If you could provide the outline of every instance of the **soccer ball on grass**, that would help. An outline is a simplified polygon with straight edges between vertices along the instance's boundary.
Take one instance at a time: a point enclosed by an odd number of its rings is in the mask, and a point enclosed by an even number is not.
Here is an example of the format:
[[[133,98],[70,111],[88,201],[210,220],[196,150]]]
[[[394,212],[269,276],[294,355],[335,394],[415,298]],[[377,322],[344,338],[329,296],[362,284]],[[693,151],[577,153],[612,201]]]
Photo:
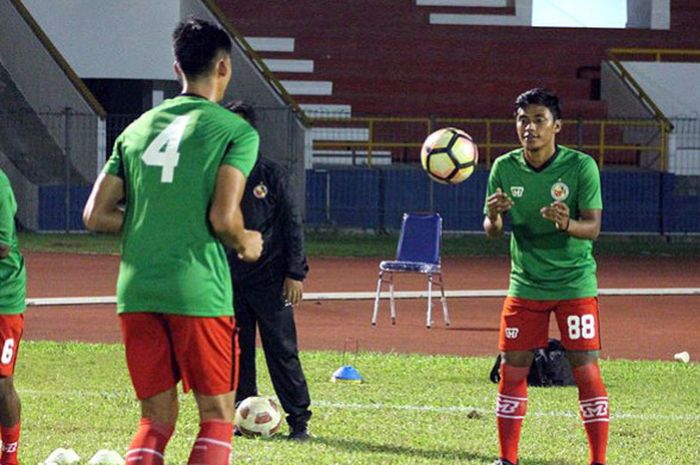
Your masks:
[[[259,436],[265,438],[273,436],[280,428],[282,420],[282,415],[280,409],[277,404],[273,399],[265,397],[253,396],[255,397],[248,397],[239,404],[236,410],[234,424],[244,436],[253,437]]]

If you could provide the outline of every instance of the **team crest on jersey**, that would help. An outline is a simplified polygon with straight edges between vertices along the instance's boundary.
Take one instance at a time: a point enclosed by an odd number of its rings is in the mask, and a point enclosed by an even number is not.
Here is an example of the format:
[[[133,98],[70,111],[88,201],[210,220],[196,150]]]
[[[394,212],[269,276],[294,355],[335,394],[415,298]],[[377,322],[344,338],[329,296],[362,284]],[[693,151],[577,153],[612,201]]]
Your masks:
[[[524,187],[522,186],[512,186],[510,187],[511,195],[515,198],[520,198],[523,196],[524,192]]]
[[[268,192],[268,188],[261,182],[261,183],[254,187],[253,190],[253,195],[258,199],[263,199],[267,196]]]
[[[569,195],[570,191],[569,186],[560,180],[552,185],[550,192],[552,197],[556,201],[563,201],[567,199]]]
[[[518,336],[519,332],[519,328],[515,327],[507,327],[505,330],[505,337],[508,339],[516,339]]]

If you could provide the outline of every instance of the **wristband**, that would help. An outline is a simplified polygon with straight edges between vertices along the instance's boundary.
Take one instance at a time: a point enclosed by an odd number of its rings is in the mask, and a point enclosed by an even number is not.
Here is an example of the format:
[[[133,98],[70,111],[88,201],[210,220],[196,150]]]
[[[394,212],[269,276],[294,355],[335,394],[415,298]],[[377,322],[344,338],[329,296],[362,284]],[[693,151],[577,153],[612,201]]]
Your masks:
[[[562,232],[568,232],[570,226],[571,220],[571,219],[569,216],[566,227],[560,230]]]

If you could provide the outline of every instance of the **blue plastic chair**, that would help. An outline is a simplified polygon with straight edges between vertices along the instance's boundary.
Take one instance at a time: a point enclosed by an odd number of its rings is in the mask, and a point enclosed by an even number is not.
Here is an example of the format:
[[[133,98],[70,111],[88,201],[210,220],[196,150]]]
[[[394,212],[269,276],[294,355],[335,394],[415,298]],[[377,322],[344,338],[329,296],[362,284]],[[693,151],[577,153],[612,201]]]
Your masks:
[[[390,298],[390,308],[392,325],[396,323],[396,310],[394,294],[393,273],[419,273],[427,275],[428,283],[426,326],[430,329],[433,323],[432,314],[432,288],[434,281],[440,288],[444,322],[447,327],[450,323],[441,270],[441,251],[442,217],[437,213],[428,214],[414,213],[405,213],[403,217],[400,236],[398,242],[396,259],[392,261],[382,261],[379,266],[379,275],[378,279],[372,319],[372,325],[376,327],[379,308],[379,302],[382,285],[385,281],[389,284]]]

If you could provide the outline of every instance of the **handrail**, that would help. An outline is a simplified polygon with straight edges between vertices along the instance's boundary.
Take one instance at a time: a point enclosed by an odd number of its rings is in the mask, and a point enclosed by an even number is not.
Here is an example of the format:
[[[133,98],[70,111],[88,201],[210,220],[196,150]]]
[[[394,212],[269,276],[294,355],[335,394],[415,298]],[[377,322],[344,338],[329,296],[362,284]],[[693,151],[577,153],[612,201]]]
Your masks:
[[[636,54],[652,52],[655,49],[625,49],[616,48],[609,49],[606,53],[613,65],[613,70],[617,72],[621,78],[638,96],[649,109],[657,120],[663,123],[665,132],[670,132],[673,126],[670,120],[643,89],[639,84],[632,76],[617,57],[615,53],[638,53]]]
[[[311,127],[311,121],[304,111],[270,70],[256,51],[250,45],[243,35],[233,26],[221,9],[217,6],[213,0],[202,0],[203,3],[226,30],[234,37],[236,42],[242,49],[244,53],[258,68],[261,72],[263,76],[283,100],[291,107],[293,112],[297,114],[304,126]]]
[[[91,108],[101,118],[105,118],[107,114],[104,108],[89,89],[72,68],[55,46],[20,0],[10,0],[12,4],[23,19],[62,71]]]
[[[367,150],[368,166],[372,166],[373,156],[377,149],[387,149],[420,148],[424,138],[436,127],[457,126],[473,134],[481,134],[482,138],[475,140],[484,156],[483,161],[488,169],[492,162],[491,154],[493,149],[508,150],[516,147],[517,143],[513,138],[505,139],[494,138],[496,125],[514,125],[513,119],[501,118],[454,118],[422,117],[388,117],[328,118],[312,118],[315,127],[326,127],[327,122],[334,125],[330,127],[367,130],[367,140],[347,139],[323,140],[314,140],[314,147],[318,149],[332,149]],[[659,152],[659,170],[665,169],[665,165],[667,130],[662,121],[651,119],[563,119],[564,126],[593,126],[598,139],[593,143],[577,143],[573,141],[565,141],[561,143],[593,154],[597,153],[599,166],[604,166],[606,151]],[[606,143],[609,133],[606,129],[613,126],[624,126],[628,128],[657,128],[658,132],[653,139],[658,140],[659,144],[634,142],[628,143]],[[396,124],[406,123],[411,125],[411,134],[397,139],[383,140],[377,134],[376,127],[381,124]],[[415,123],[421,124],[425,129],[416,132]]]
[[[655,55],[655,61],[660,62],[663,55],[686,56],[696,56],[700,57],[700,50],[676,49],[641,48],[612,48],[607,51],[614,55]]]

